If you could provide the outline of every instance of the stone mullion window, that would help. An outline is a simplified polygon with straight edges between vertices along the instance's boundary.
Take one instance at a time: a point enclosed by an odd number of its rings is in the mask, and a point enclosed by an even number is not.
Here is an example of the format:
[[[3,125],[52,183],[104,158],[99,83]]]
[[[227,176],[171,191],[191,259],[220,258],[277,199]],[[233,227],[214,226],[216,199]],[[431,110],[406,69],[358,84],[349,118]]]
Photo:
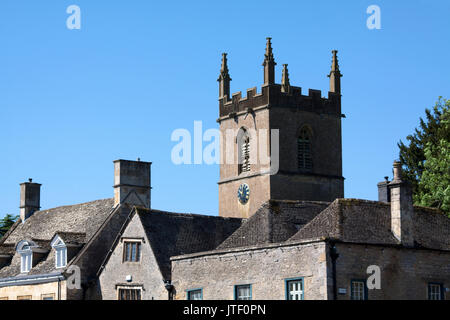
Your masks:
[[[141,243],[140,242],[132,241],[125,241],[124,244],[124,250],[123,261],[126,262],[139,262],[140,260]]]
[[[311,137],[307,129],[305,128],[306,129],[302,129],[297,141],[298,155],[298,169],[307,171],[311,171],[313,166],[312,155],[312,150]]]
[[[141,293],[141,289],[139,288],[119,288],[118,299],[119,300],[142,300]]]

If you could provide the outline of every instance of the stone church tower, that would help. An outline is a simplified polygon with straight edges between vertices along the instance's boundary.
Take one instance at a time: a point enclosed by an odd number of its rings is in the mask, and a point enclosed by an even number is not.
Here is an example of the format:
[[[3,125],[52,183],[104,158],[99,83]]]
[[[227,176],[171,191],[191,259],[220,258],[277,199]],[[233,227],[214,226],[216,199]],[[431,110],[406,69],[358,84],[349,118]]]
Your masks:
[[[302,88],[290,85],[287,64],[283,65],[281,84],[275,83],[275,61],[272,49],[271,38],[267,38],[266,50],[263,63],[264,71],[264,83],[259,94],[255,88],[247,90],[247,95],[244,99],[240,91],[230,96],[230,77],[227,62],[227,53],[223,54],[219,81],[219,105],[220,115],[218,120],[222,137],[222,162],[220,170],[219,193],[219,216],[248,218],[257,211],[263,203],[271,199],[278,200],[305,200],[330,201],[344,197],[344,180],[342,174],[341,110],[340,73],[337,55],[337,51],[333,51],[332,66],[330,74],[330,90],[327,98],[321,96],[321,91],[309,89],[307,96],[302,93]],[[272,151],[272,164],[275,154],[279,154],[279,166],[275,166],[276,171],[270,172],[269,165],[264,160]],[[278,129],[279,139],[270,132],[274,129]]]

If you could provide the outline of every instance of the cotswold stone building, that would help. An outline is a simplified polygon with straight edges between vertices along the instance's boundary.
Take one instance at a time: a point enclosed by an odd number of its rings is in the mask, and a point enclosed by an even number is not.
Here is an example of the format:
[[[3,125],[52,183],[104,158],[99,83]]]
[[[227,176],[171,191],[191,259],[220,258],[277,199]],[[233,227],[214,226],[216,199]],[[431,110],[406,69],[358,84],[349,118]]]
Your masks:
[[[223,55],[219,81],[219,121],[221,132],[232,129],[237,132],[234,144],[235,163],[221,164],[219,187],[219,216],[173,213],[156,210],[151,207],[151,162],[119,160],[114,162],[114,198],[44,210],[40,208],[40,184],[31,181],[21,184],[20,218],[0,241],[0,299],[109,299],[113,300],[192,299],[274,299],[278,300],[341,299],[450,299],[450,220],[436,209],[413,206],[410,186],[402,180],[401,165],[395,161],[393,179],[378,183],[379,201],[344,199],[342,170],[340,70],[335,50],[333,54],[329,95],[325,99],[318,90],[309,90],[308,95],[303,95],[301,87],[290,86],[287,65],[283,65],[282,84],[275,84],[275,58],[268,38],[264,60],[264,83],[258,95],[256,88],[248,90],[245,99],[238,93],[230,96],[230,78],[226,54]],[[279,169],[275,172],[266,171],[261,163],[253,161],[250,150],[256,142],[250,131],[258,129],[279,129]],[[265,142],[269,150],[274,146],[268,136]]]

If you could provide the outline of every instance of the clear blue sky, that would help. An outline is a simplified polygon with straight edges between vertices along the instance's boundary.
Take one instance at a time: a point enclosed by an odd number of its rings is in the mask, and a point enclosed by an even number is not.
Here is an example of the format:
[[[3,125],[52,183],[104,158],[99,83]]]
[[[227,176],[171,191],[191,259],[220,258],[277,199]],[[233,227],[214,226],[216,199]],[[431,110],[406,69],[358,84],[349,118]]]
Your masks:
[[[158,209],[207,214],[218,214],[218,165],[173,165],[170,156],[174,142],[169,141],[172,131],[180,127],[193,131],[193,121],[202,120],[204,128],[216,128],[218,87],[216,80],[219,72],[221,53],[228,52],[233,92],[262,85],[262,64],[266,36],[272,36],[279,82],[282,63],[288,63],[292,85],[320,89],[326,96],[332,49],[338,49],[342,74],[343,112],[348,116],[343,121],[343,154],[346,198],[377,199],[376,183],[391,173],[392,161],[398,157],[397,142],[413,131],[426,107],[431,107],[440,95],[449,98],[450,1],[379,1],[210,1],[175,1],[2,0],[0,4],[0,151],[0,215],[19,212],[19,184],[30,178],[43,184],[41,202],[43,208],[79,203],[113,196],[113,160],[120,158],[152,161],[152,206]],[[373,3],[381,8],[382,30],[368,30],[366,8]],[[68,30],[66,7],[76,3],[81,9],[81,30]]]

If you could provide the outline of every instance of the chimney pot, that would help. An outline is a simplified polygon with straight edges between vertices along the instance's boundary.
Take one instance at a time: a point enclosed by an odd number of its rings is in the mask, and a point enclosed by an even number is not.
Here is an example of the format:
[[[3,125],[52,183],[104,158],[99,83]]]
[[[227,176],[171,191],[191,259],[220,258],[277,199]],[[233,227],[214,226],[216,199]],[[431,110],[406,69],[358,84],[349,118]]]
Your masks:
[[[394,181],[399,181],[399,183],[402,179],[402,166],[400,162],[398,161],[394,161],[393,165],[393,169]]]
[[[391,230],[394,236],[400,241],[402,245],[409,247],[414,247],[414,211],[411,187],[407,181],[402,181],[402,167],[400,161],[395,161],[393,165],[394,177],[393,181],[389,183],[391,203]]]

